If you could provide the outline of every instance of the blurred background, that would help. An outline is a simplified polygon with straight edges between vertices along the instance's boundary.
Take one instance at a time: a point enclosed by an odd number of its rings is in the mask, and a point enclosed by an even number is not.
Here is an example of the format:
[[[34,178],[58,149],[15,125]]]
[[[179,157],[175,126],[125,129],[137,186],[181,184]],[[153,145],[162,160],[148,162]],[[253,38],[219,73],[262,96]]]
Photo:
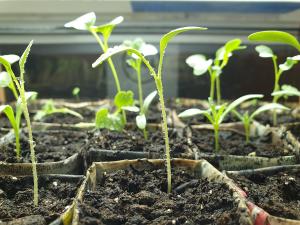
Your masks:
[[[164,84],[167,97],[207,98],[209,93],[209,74],[198,77],[194,76],[191,68],[185,63],[185,59],[189,56],[196,53],[205,54],[209,58],[213,58],[216,50],[227,41],[234,38],[241,38],[248,49],[236,52],[223,72],[221,79],[223,97],[229,99],[235,98],[248,93],[263,93],[268,98],[272,90],[274,78],[272,60],[259,58],[257,53],[254,49],[255,44],[247,42],[247,36],[253,32],[268,29],[275,29],[289,32],[299,39],[300,19],[300,1],[236,1],[202,1],[198,0],[184,1],[150,1],[134,0],[130,1],[100,0],[0,0],[0,54],[21,54],[31,39],[35,41],[27,66],[27,77],[26,84],[28,90],[39,91],[39,98],[72,98],[72,89],[77,86],[81,89],[80,98],[97,99],[107,97],[113,97],[115,93],[114,80],[107,64],[94,69],[90,65],[99,57],[101,51],[92,35],[87,32],[64,28],[64,24],[87,12],[95,11],[97,18],[96,26],[108,22],[117,16],[121,15],[126,19],[116,27],[110,39],[110,46],[120,44],[125,40],[140,37],[158,47],[161,36],[173,28],[190,25],[209,27],[207,31],[185,33],[172,41],[167,50],[164,66]],[[125,62],[126,54],[113,58],[118,73],[121,81],[122,90],[136,90],[136,74]],[[293,69],[285,73],[282,77],[282,82],[291,84],[300,89],[300,65],[296,65]],[[283,62],[287,56],[293,56],[298,53],[292,48],[287,46],[272,45],[273,50],[279,57],[279,62]],[[153,91],[155,87],[152,80],[147,71],[143,69],[143,81],[146,94]],[[150,57],[151,62],[156,65],[158,60],[158,56]],[[9,99],[9,92],[5,95]]]

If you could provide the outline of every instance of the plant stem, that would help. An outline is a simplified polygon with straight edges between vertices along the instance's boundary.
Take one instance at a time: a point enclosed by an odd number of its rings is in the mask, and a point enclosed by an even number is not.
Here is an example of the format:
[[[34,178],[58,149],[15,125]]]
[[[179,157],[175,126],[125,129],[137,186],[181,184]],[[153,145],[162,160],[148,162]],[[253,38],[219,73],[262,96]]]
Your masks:
[[[213,100],[214,100],[214,93],[215,81],[215,77],[212,71],[210,70],[212,69],[207,70],[209,71],[210,77],[210,99]]]
[[[219,141],[219,126],[218,125],[214,125],[214,131],[215,145],[215,152],[218,152],[220,148]]]
[[[143,92],[142,88],[141,73],[141,59],[138,59],[136,70],[137,74],[138,86],[139,102],[141,111],[143,112]]]
[[[143,129],[143,133],[145,141],[146,140],[148,140],[148,133],[146,129],[147,128]]]
[[[216,84],[217,98],[217,103],[218,105],[221,104],[221,91],[220,82],[220,78],[218,75],[216,78]]]
[[[279,79],[280,79],[281,71],[278,70],[277,59],[276,55],[275,57],[274,55],[272,58],[274,69],[275,79],[274,83],[274,87],[273,92],[278,91],[280,90]],[[277,114],[275,108],[273,111],[273,125],[276,126],[277,124]],[[273,103],[277,103],[278,99],[278,96],[274,96],[272,101]]]
[[[244,122],[245,135],[246,139],[246,140],[247,145],[250,141],[250,122],[251,121],[247,120],[242,121]]]
[[[163,121],[162,126],[162,130],[164,134],[165,144],[166,154],[167,170],[167,174],[168,190],[167,188],[168,193],[170,193],[172,184],[171,183],[171,169],[170,154],[170,150],[168,133],[167,118],[164,100],[163,93],[163,87],[162,82],[160,77],[156,77],[155,75],[155,81],[158,93],[161,106],[161,112]]]

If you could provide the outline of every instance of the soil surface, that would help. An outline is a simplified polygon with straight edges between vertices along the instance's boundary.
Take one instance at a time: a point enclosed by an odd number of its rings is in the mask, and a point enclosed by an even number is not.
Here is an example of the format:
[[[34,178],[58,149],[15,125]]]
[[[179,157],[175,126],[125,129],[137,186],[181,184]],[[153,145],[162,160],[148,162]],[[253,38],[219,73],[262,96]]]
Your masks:
[[[281,142],[272,143],[272,136],[271,134],[253,139],[247,144],[245,141],[245,136],[239,134],[234,132],[228,131],[219,131],[219,139],[220,149],[219,154],[240,155],[249,155],[250,153],[254,153],[258,156],[267,157],[276,157],[280,156],[291,155],[292,153],[283,146],[285,145]],[[200,153],[214,153],[214,132],[211,130],[198,130],[194,129],[192,132],[191,141],[197,148]]]
[[[127,151],[143,152],[158,153],[164,158],[165,150],[165,146],[164,137],[159,127],[158,129],[153,131],[149,130],[148,134],[148,138],[146,141],[141,130],[125,130],[121,132],[111,131],[105,130],[100,130],[100,132],[95,134],[90,140],[88,147],[88,149],[102,149],[106,150]],[[190,151],[185,136],[184,131],[175,129],[170,129],[169,134],[171,153],[172,157],[178,157],[183,155],[181,154],[186,154]]]
[[[56,130],[50,131],[34,131],[33,135],[36,146],[35,145],[35,150],[37,162],[54,162],[66,159],[67,158],[78,152],[80,152],[81,148],[87,141],[88,136],[86,132],[73,131],[67,130]],[[27,133],[21,133],[21,157],[20,161],[17,161],[15,150],[14,138],[11,143],[0,147],[0,161],[4,161],[12,163],[17,162],[31,162],[30,157],[30,152],[29,145],[27,137],[28,137]]]
[[[209,224],[228,225],[239,224],[239,216],[237,212],[237,203],[235,203],[231,192],[224,184],[209,182],[205,179],[196,179],[183,170],[177,170],[172,173],[173,187],[172,193],[166,194],[167,184],[165,170],[138,170],[134,169],[114,172],[104,177],[103,181],[97,187],[95,191],[87,191],[84,196],[84,201],[79,205],[80,219],[80,224],[88,225],[95,224],[100,224],[119,225],[123,224],[130,225],[136,224],[143,225],[150,224],[154,225],[163,224],[167,225],[178,224]],[[185,188],[179,187],[189,181],[189,185],[185,185]]]
[[[258,206],[262,208],[270,214],[276,216],[291,219],[295,219],[300,220],[300,175],[299,170],[294,172],[281,172],[274,175],[265,175],[260,173],[249,175],[250,176],[230,175],[230,176],[248,195],[249,200],[256,204]]]
[[[81,178],[71,181],[53,178],[47,178],[43,176],[39,176],[39,206],[34,208],[33,201],[33,184],[32,177],[0,177],[0,221],[10,221],[10,220],[26,216],[35,215],[41,215],[45,219],[47,224],[53,221],[60,216],[67,206],[71,204],[74,197],[81,182]]]

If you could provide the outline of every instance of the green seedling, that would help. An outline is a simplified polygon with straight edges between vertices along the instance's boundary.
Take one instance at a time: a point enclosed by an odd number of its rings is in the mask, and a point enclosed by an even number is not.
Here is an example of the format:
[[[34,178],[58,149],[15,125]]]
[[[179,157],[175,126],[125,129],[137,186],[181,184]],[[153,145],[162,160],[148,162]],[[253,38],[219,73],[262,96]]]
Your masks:
[[[35,122],[36,121],[40,121],[44,119],[46,117],[55,114],[68,114],[80,118],[78,119],[83,119],[82,115],[76,112],[65,107],[60,108],[56,108],[53,101],[52,100],[48,100],[43,106],[42,109],[37,111],[34,117]]]
[[[287,57],[286,61],[282,64],[278,65],[277,56],[273,53],[272,49],[264,45],[260,45],[255,48],[257,52],[258,52],[260,57],[265,58],[271,58],[273,63],[274,69],[274,83],[273,94],[275,91],[275,93],[281,90],[280,85],[280,79],[283,72],[287,71],[293,68],[294,65],[298,63],[300,59],[300,55],[297,55],[293,57]],[[273,125],[277,125],[277,113],[275,109],[273,112]],[[276,95],[272,95],[273,97],[272,103],[277,103],[279,98],[279,96],[275,94]]]
[[[171,192],[171,171],[170,150],[168,133],[167,118],[165,104],[163,90],[162,75],[163,61],[166,48],[168,44],[173,38],[179,34],[187,31],[198,30],[206,30],[206,28],[200,27],[183,27],[171,31],[163,36],[160,40],[160,53],[159,64],[156,72],[149,62],[144,56],[141,52],[133,48],[121,46],[117,46],[113,48],[108,50],[107,52],[103,54],[94,62],[92,66],[95,67],[101,64],[106,60],[107,60],[114,55],[122,52],[126,52],[130,54],[134,54],[139,57],[148,69],[155,82],[159,97],[161,107],[162,121],[162,130],[164,134],[165,146],[166,157],[167,171],[168,192]]]
[[[132,91],[119,91],[121,92],[117,93],[114,99],[115,110],[113,113],[109,113],[109,110],[106,108],[101,108],[101,109],[97,111],[95,119],[95,127],[99,129],[101,128],[105,128],[111,130],[122,131],[126,125],[126,121],[124,121],[121,113],[124,107],[130,107],[134,108],[133,103],[134,105],[134,95]]]
[[[16,147],[16,155],[18,162],[20,159],[21,154],[20,141],[20,127],[22,112],[22,103],[20,98],[19,98],[16,104],[16,110],[15,115],[13,108],[9,105],[4,105],[0,106],[0,115],[1,113],[5,114],[9,121],[14,131]],[[27,103],[29,100],[33,100],[36,98],[37,94],[37,92],[26,92],[25,94]]]
[[[186,60],[186,62],[189,66],[193,68],[193,75],[198,76],[204,75],[207,71],[210,76],[210,99],[213,100],[215,96],[215,88],[216,86],[217,104],[221,104],[221,95],[220,76],[223,70],[228,63],[229,59],[232,55],[234,51],[244,49],[247,47],[245,46],[241,46],[241,39],[234,39],[229,41],[223,46],[217,50],[215,55],[215,59],[206,59],[206,56],[199,54],[189,56]]]
[[[134,54],[129,54],[132,58],[127,60],[128,65],[134,69],[136,73],[137,77],[137,78],[139,101],[140,108],[139,109],[140,114],[136,118],[136,122],[138,127],[143,130],[144,136],[146,140],[147,138],[146,123],[146,111],[145,113],[146,108],[144,104],[142,83],[141,72],[142,61],[139,57]],[[132,41],[128,40],[124,41],[123,44],[126,48],[127,47],[133,48],[141,52],[145,57],[147,56],[156,55],[158,52],[155,46],[150,44],[145,43],[142,38],[137,38]],[[156,94],[152,97],[154,98]],[[143,128],[140,127],[145,127]]]
[[[24,116],[26,121],[28,132],[29,138],[29,142],[32,167],[33,176],[34,188],[34,205],[37,206],[38,204],[38,180],[36,166],[36,160],[34,146],[35,145],[33,139],[32,131],[29,113],[27,105],[26,95],[25,88],[24,84],[25,84],[24,78],[25,68],[25,64],[27,60],[33,41],[31,41],[23,53],[19,61],[19,64],[20,76],[17,78],[11,67],[11,61],[6,59],[8,58],[6,57],[0,56],[0,63],[4,66],[6,71],[10,76],[14,83],[20,95],[18,98],[20,97],[22,104],[22,108]],[[16,58],[19,56],[12,56],[14,57],[9,57],[12,58]]]
[[[233,111],[237,106],[246,101],[251,99],[258,98],[262,98],[263,96],[264,95],[254,94],[251,94],[240,97],[228,105],[227,103],[220,105],[216,105],[213,101],[209,99],[209,103],[210,105],[209,109],[205,110],[201,110],[196,108],[189,109],[184,111],[178,115],[179,117],[184,118],[191,117],[199,115],[203,115],[209,120],[212,125],[214,130],[215,146],[215,152],[217,152],[220,150],[219,139],[219,128],[224,119],[228,113]]]
[[[296,96],[300,97],[300,92],[297,88],[290,85],[282,85],[281,88],[281,90],[273,92],[271,95],[273,96],[277,96],[278,101],[280,98],[284,98],[285,100],[289,99],[287,98],[291,96]]]
[[[79,87],[75,87],[74,89],[73,87],[72,94],[76,99],[78,102],[80,98],[79,99],[80,88]]]
[[[138,128],[143,131],[144,137],[147,141],[148,137],[148,133],[146,129],[147,123],[147,116],[149,109],[150,106],[152,102],[156,96],[157,95],[157,91],[153,91],[146,97],[142,104],[142,107],[138,108],[140,107],[133,106],[121,107],[125,110],[137,113],[139,113],[140,114],[136,116],[136,123]]]
[[[253,122],[256,116],[266,111],[268,111],[273,110],[271,111],[278,110],[289,110],[289,108],[277,103],[269,103],[258,108],[253,112],[250,115],[248,110],[242,114],[235,110],[233,110],[233,112],[239,119],[243,123],[245,132],[246,143],[249,143],[250,141],[250,126]]]
[[[122,16],[117,17],[111,21],[105,24],[97,26],[95,25],[96,21],[96,16],[94,12],[90,12],[79,17],[72,21],[65,24],[64,26],[68,28],[72,28],[83,31],[89,31],[95,38],[101,49],[105,54],[109,48],[109,46],[108,41],[114,28],[124,20]],[[121,90],[120,84],[117,72],[114,65],[113,61],[109,58],[107,61],[112,72],[114,79],[117,91],[118,92],[122,91]],[[123,118],[126,122],[126,115],[124,111],[123,112]],[[100,38],[99,34],[101,35],[102,39]]]

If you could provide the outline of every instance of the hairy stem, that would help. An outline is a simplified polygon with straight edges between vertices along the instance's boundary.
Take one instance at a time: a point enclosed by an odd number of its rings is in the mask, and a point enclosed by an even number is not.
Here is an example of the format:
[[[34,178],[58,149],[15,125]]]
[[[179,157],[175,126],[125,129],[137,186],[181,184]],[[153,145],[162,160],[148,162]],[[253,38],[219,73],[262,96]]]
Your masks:
[[[159,97],[159,99],[161,106],[161,112],[163,121],[162,126],[162,130],[164,135],[165,143],[166,158],[167,166],[167,171],[168,193],[170,193],[172,184],[171,181],[171,171],[170,152],[169,139],[168,134],[167,117],[166,112],[164,99],[163,94],[163,87],[162,82],[160,77],[155,77],[155,81]]]

